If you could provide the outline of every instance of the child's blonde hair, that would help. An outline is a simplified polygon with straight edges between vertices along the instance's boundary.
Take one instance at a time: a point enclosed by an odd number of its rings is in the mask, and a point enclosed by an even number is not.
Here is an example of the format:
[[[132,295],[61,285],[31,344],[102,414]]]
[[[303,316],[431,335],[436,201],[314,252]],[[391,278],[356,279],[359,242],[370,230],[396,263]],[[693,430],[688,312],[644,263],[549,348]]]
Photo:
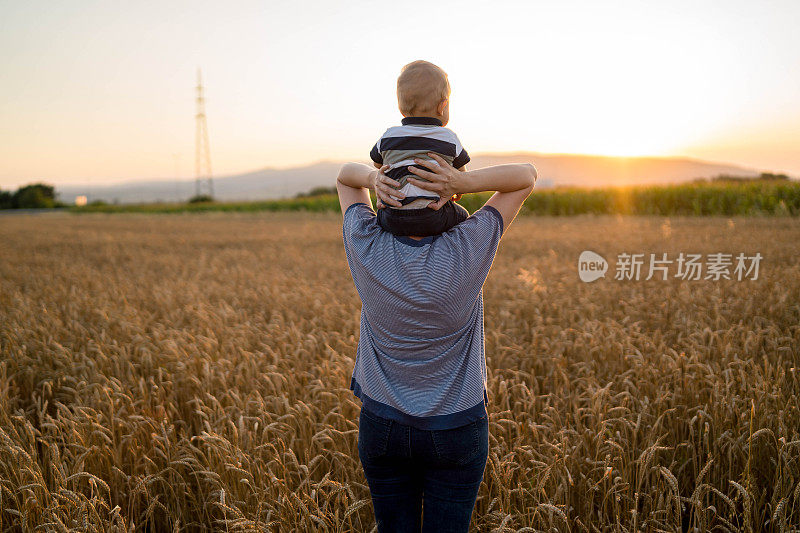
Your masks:
[[[447,75],[441,68],[429,62],[422,60],[418,60],[405,65],[402,69],[397,81],[397,93],[399,109],[404,116],[411,116],[436,113],[438,104],[443,100],[449,98],[450,92],[450,87]]]

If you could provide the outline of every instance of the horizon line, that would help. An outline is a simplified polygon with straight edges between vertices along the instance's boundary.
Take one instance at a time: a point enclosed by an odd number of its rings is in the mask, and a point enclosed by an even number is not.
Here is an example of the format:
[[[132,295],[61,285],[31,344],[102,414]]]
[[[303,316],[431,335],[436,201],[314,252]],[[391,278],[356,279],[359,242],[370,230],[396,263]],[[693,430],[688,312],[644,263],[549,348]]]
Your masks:
[[[800,177],[779,170],[767,170],[735,163],[703,159],[690,156],[678,155],[638,155],[630,156],[572,152],[545,152],[517,150],[505,152],[476,152],[471,158],[506,156],[504,157],[524,156],[533,154],[546,157],[573,157],[596,158],[619,160],[640,160],[644,159],[657,160],[679,160],[696,163],[734,167],[751,172],[768,172],[780,174],[785,174],[794,179],[800,179]],[[152,182],[192,182],[197,179],[193,177],[172,176],[174,177],[124,178],[101,182],[73,181],[55,184],[55,187],[86,186],[100,187]],[[252,169],[221,174],[211,178],[223,179],[256,172],[290,170],[306,168],[328,163],[341,163],[349,160],[345,158],[339,159],[324,158],[311,161],[307,163],[284,166],[269,166],[257,167]],[[48,182],[46,178],[28,180],[25,184]],[[371,163],[365,158],[357,162]]]

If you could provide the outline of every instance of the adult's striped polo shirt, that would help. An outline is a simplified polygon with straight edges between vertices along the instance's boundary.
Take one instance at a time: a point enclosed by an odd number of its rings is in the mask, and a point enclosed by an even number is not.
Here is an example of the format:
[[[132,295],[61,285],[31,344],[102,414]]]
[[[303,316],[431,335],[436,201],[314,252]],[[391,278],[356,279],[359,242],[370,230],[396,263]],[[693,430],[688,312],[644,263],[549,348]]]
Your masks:
[[[431,200],[439,200],[437,195],[407,182],[409,176],[425,181],[425,179],[415,175],[408,170],[411,165],[426,171],[422,166],[414,164],[414,158],[432,160],[427,152],[435,152],[457,169],[467,164],[470,159],[468,154],[453,131],[443,126],[439,119],[432,117],[405,117],[401,121],[402,125],[388,128],[371,149],[370,157],[376,164],[391,166],[386,175],[400,183],[399,189],[406,197],[400,201],[405,208],[424,207]],[[408,205],[418,200],[412,207]]]
[[[361,301],[360,334],[350,388],[362,402],[362,407],[380,416],[423,429],[448,429],[460,426],[485,416],[488,402],[482,287],[492,265],[503,229],[502,217],[495,208],[486,205],[447,232],[418,240],[392,234],[379,226],[375,212],[364,203],[355,203],[346,210],[343,220],[343,241],[348,264]]]

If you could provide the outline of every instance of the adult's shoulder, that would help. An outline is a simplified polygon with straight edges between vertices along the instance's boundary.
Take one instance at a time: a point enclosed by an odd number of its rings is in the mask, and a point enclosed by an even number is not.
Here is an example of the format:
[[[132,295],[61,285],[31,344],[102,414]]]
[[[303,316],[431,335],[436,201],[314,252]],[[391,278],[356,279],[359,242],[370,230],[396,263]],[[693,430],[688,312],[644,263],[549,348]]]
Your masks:
[[[450,295],[458,298],[467,305],[477,297],[493,263],[503,231],[503,222],[499,212],[491,206],[483,206],[463,221],[441,235],[434,244],[438,246],[437,252],[443,259],[440,263],[439,276],[448,278],[451,291]]]
[[[343,226],[345,230],[352,229],[354,225],[362,224],[376,218],[376,214],[372,207],[363,202],[355,202],[347,207],[343,216]]]
[[[467,219],[454,227],[453,230],[457,234],[461,234],[467,236],[466,234],[472,234],[476,231],[491,233],[497,233],[498,237],[502,234],[504,227],[501,213],[495,207],[488,205],[484,205],[470,215]]]
[[[475,260],[479,261],[488,257],[493,257],[496,252],[503,230],[503,220],[501,215],[494,207],[484,205],[465,220],[441,235],[442,246],[450,248],[451,252],[461,257],[460,261],[469,263]]]
[[[380,257],[380,252],[385,246],[386,241],[385,232],[377,222],[377,215],[367,203],[359,202],[350,205],[346,210],[343,217],[342,234],[344,248],[348,262],[355,278],[359,272],[363,272],[375,260],[376,256]]]
[[[375,215],[375,213],[370,206],[363,202],[355,202],[348,206],[344,214],[345,218],[352,213],[354,214],[351,216],[364,216],[370,214]]]
[[[482,219],[492,219],[494,223],[496,223],[499,228],[501,235],[504,230],[504,222],[501,214],[498,209],[490,205],[485,204],[474,213],[473,213],[472,217],[477,216]]]
[[[377,215],[370,205],[363,202],[356,202],[347,207],[343,216],[343,224],[342,228],[343,236],[346,245],[351,246],[356,245],[365,241],[374,239],[377,235],[384,231],[377,222]]]

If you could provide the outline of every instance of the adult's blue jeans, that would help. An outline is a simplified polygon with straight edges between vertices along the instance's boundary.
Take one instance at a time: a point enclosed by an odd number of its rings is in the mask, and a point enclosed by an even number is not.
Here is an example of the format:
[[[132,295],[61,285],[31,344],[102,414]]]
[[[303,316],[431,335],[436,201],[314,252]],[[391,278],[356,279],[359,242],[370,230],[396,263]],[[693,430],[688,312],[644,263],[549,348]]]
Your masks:
[[[423,430],[378,416],[362,407],[359,418],[358,452],[369,487],[379,533],[420,533],[467,532],[488,457],[488,418],[485,417],[457,428],[445,430]]]

